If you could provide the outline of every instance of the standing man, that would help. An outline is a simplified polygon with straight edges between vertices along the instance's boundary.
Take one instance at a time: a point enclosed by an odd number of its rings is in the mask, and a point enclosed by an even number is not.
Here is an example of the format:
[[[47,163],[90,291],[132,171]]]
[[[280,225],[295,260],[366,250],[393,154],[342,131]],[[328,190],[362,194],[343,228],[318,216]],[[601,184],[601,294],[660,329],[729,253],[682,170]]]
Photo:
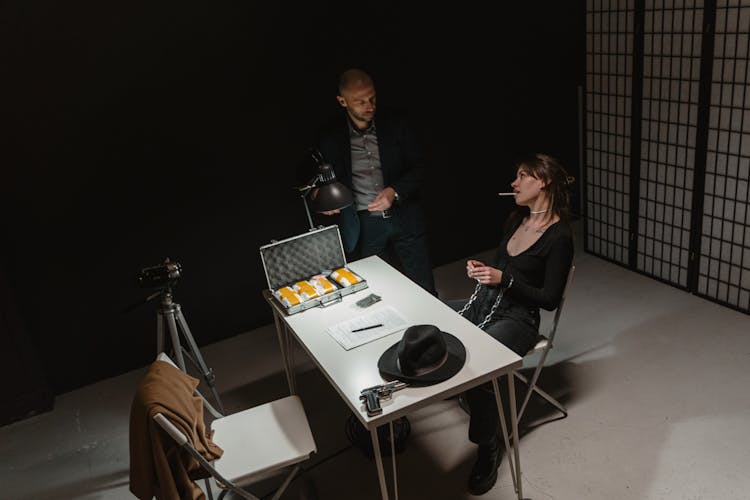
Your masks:
[[[351,189],[354,195],[354,204],[340,211],[339,225],[345,250],[348,254],[359,248],[361,257],[377,255],[385,259],[391,246],[400,262],[404,274],[431,293],[436,295],[423,213],[419,200],[426,159],[415,134],[401,115],[383,113],[376,115],[376,92],[372,78],[361,69],[348,69],[340,75],[338,100],[345,113],[323,129],[317,142],[325,161],[331,163],[338,180]]]

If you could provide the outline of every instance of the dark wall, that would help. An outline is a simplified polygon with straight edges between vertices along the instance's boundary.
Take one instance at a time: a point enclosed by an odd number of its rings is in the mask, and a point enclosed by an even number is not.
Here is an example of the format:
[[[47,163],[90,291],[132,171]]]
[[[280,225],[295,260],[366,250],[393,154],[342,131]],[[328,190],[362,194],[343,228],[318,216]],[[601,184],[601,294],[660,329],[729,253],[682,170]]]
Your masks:
[[[257,248],[269,241],[302,233],[308,226],[295,186],[294,168],[305,157],[315,127],[338,108],[334,98],[337,73],[353,64],[369,70],[377,80],[379,104],[408,107],[426,134],[432,162],[425,203],[436,266],[489,248],[497,242],[500,223],[513,202],[495,197],[514,178],[513,159],[523,152],[539,150],[558,156],[575,172],[578,159],[576,87],[582,71],[583,4],[541,0],[497,7],[437,6],[432,2],[381,2],[376,5],[347,2],[148,2],[22,2],[4,2],[0,11],[7,105],[2,167],[3,259],[13,292],[50,386],[59,393],[145,365],[155,354],[155,304],[148,303],[125,314],[122,308],[142,300],[150,291],[135,286],[135,272],[169,257],[182,263],[185,272],[174,291],[200,346],[270,323],[271,316],[260,295],[266,283]]]

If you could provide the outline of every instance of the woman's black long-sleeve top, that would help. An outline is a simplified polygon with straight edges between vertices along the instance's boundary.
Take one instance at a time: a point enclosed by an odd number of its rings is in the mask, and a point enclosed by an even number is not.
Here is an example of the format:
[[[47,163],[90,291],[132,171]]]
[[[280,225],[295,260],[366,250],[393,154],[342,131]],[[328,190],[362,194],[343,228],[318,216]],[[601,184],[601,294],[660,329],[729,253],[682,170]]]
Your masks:
[[[520,220],[506,232],[495,255],[493,267],[503,271],[503,277],[500,285],[504,287],[509,285],[511,275],[514,279],[512,287],[505,293],[507,297],[520,304],[552,310],[557,307],[561,299],[569,270],[572,264],[574,249],[572,234],[569,225],[561,220],[548,227],[538,240],[525,251],[515,256],[509,255],[507,251],[508,242],[520,224]]]
[[[499,286],[483,286],[476,300],[466,316],[478,325],[490,311],[501,289],[507,288],[513,278],[512,285],[504,293],[501,305],[493,315],[491,322],[513,312],[509,311],[520,306],[533,315],[537,328],[539,323],[539,308],[554,310],[560,303],[573,258],[574,252],[572,233],[569,224],[559,221],[549,226],[539,239],[526,250],[515,256],[509,255],[507,249],[508,242],[522,221],[518,220],[507,228],[491,265],[504,272]]]

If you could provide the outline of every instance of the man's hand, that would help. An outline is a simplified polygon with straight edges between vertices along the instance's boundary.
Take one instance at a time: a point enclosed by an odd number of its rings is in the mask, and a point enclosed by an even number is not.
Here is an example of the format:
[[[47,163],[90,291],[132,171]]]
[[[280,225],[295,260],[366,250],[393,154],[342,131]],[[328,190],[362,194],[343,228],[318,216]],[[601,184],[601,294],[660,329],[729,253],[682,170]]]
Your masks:
[[[395,190],[391,187],[386,187],[380,192],[368,206],[368,211],[384,211],[390,209],[392,205],[395,198]]]

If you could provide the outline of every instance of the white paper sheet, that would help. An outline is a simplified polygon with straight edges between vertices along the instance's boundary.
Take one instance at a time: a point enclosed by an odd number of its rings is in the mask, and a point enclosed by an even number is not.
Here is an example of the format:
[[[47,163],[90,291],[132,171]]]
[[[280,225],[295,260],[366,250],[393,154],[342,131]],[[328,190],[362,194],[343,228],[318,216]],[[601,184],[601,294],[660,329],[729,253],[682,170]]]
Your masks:
[[[405,329],[407,325],[406,321],[400,313],[392,306],[387,306],[374,310],[350,320],[336,324],[326,329],[326,332],[334,338],[346,351],[356,347],[399,331]],[[360,331],[355,330],[373,325],[381,325],[374,328],[371,328]]]

